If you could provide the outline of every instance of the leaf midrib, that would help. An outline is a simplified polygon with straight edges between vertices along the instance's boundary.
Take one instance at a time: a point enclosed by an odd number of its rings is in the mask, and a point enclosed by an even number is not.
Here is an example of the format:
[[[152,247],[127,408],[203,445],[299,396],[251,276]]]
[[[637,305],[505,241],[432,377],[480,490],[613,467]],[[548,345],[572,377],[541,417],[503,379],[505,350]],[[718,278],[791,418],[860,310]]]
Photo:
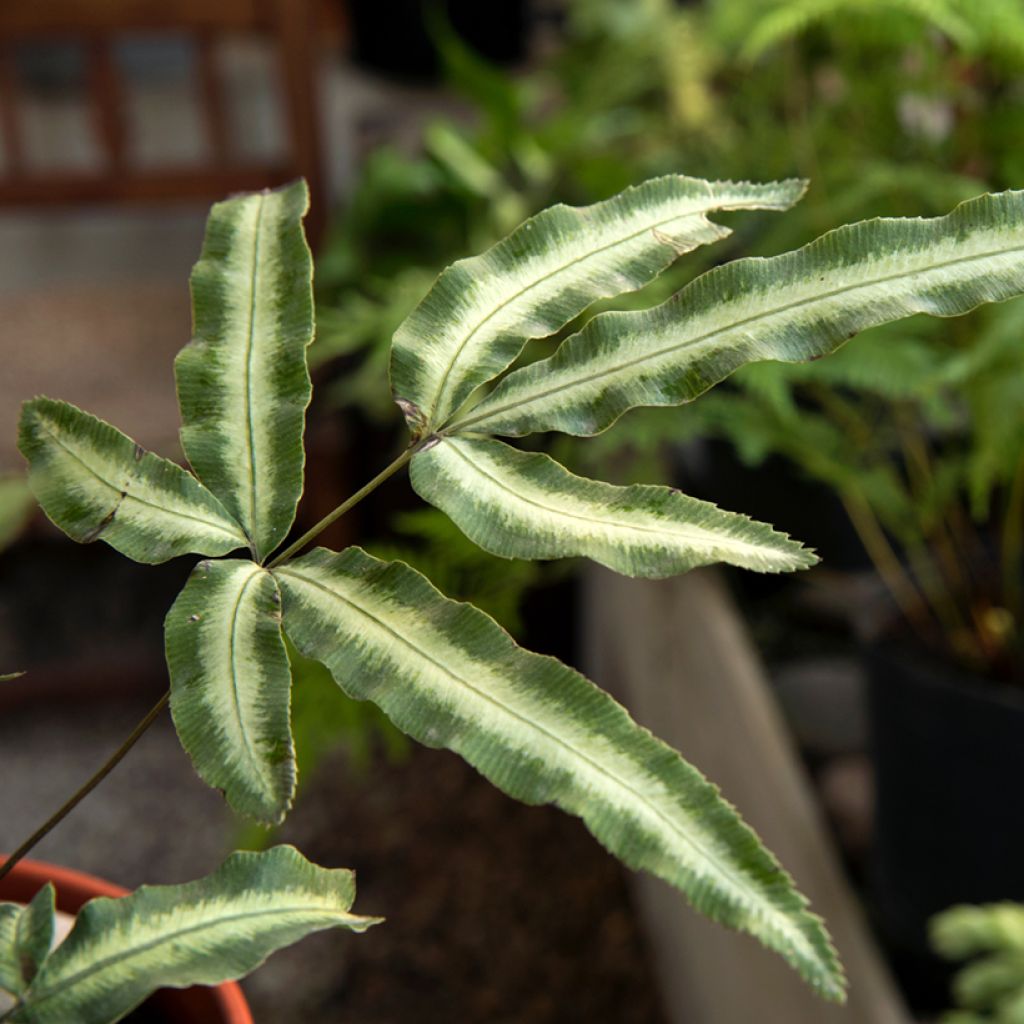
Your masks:
[[[784,910],[774,905],[768,897],[751,889],[748,883],[717,863],[698,841],[681,830],[680,826],[647,798],[643,793],[565,740],[473,684],[433,657],[379,617],[357,604],[353,600],[315,579],[302,575],[292,569],[275,571],[315,587],[351,608],[406,647],[477,696],[512,717],[549,738],[556,746],[560,746],[589,765],[600,776],[605,776],[663,821],[670,831],[675,833],[683,843],[697,853],[698,859],[710,866],[712,874],[717,874],[741,892],[747,893],[754,907],[768,907],[774,918],[781,919],[782,931],[787,934],[796,933],[798,945],[811,949],[809,960],[818,962],[820,957],[801,930],[794,924]]]
[[[729,333],[761,320],[766,320],[804,306],[826,301],[839,295],[873,287],[893,281],[942,271],[950,267],[991,259],[998,256],[1024,252],[1024,247],[1014,246],[941,262],[906,273],[887,275],[835,289],[773,308],[713,329],[695,337],[645,354],[551,388],[531,394],[519,401],[513,401],[481,411],[482,407],[478,407],[477,414],[451,424],[448,429],[453,433],[506,412],[540,401],[553,395],[565,392],[642,364],[702,343],[718,335]],[[585,329],[562,344],[566,345],[584,334]]]
[[[450,386],[451,376],[455,366],[470,341],[481,328],[508,306],[529,292],[576,265],[618,246],[625,245],[649,231],[655,231],[675,220],[695,218],[701,218],[728,235],[729,229],[708,220],[708,212],[715,209],[734,210],[741,206],[725,207],[708,206],[705,210],[696,209],[692,212],[658,220],[626,236],[621,237],[605,245],[587,252],[561,265],[533,281],[512,295],[489,312],[470,330],[451,358],[441,378],[441,383],[428,417],[428,423],[432,423],[437,410]],[[670,243],[660,243],[666,247]],[[677,256],[681,254],[676,250]]]
[[[230,667],[236,724],[241,735],[250,763],[258,777],[264,778],[263,767],[252,745],[242,711],[242,700],[239,687],[237,664],[238,645],[236,641],[239,611],[250,584],[266,571],[257,567],[247,576],[240,589],[232,613],[230,636]]]
[[[189,520],[217,530],[243,545],[247,542],[243,533],[235,534],[221,524],[183,511],[152,503],[133,493],[128,489],[137,477],[134,472],[128,479],[124,488],[118,487],[101,475],[83,459],[81,455],[65,443],[61,436],[50,427],[40,417],[39,424],[48,433],[52,440],[98,481],[118,495],[123,495],[125,500],[133,501],[163,514]]]
[[[53,998],[88,977],[108,968],[146,954],[162,945],[176,941],[183,937],[205,929],[213,929],[255,919],[300,914],[323,916],[341,919],[360,920],[359,916],[343,911],[335,911],[321,905],[296,905],[283,908],[272,908],[246,912],[220,917],[214,922],[201,922],[169,933],[164,932],[157,938],[133,948],[126,953],[112,955],[93,963],[50,988],[44,988],[37,998],[31,987],[25,991],[22,1005],[29,1009],[40,1003]]]
[[[655,535],[674,534],[696,542],[701,538],[712,546],[742,548],[752,553],[773,555],[779,560],[785,560],[781,552],[776,549],[763,547],[708,530],[696,535],[686,529],[700,531],[701,527],[667,520],[665,528],[654,527],[590,516],[547,505],[518,491],[471,459],[458,445],[459,438],[450,438],[450,447],[458,456],[498,488],[524,503],[560,517],[570,518],[604,527],[611,527],[628,531],[647,533]],[[587,483],[591,482],[578,477],[574,478]],[[621,489],[626,491],[634,489],[627,487]]]
[[[254,543],[260,547],[261,539],[258,524],[257,479],[256,462],[255,418],[253,408],[253,363],[255,356],[255,325],[260,269],[261,225],[266,204],[264,196],[259,196],[258,210],[253,234],[252,267],[250,275],[250,294],[245,375],[244,379],[248,449],[247,467],[249,479],[249,525]]]

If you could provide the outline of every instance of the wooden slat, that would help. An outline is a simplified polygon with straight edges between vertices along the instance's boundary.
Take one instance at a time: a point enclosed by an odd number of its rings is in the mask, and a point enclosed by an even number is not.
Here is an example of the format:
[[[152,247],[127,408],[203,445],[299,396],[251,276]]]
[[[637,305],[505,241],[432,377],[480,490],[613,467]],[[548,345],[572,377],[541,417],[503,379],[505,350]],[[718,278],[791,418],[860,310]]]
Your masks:
[[[125,113],[120,78],[114,59],[112,39],[103,37],[93,37],[88,44],[88,85],[91,110],[103,153],[105,167],[113,175],[122,175],[126,162],[126,132]]]
[[[306,220],[306,230],[311,246],[316,250],[326,222],[325,195],[323,186],[322,157],[319,144],[319,114],[316,101],[319,65],[319,53],[314,41],[313,11],[308,0],[271,0],[274,6],[275,34],[279,49],[281,71],[290,137],[290,157],[296,174],[305,177],[309,185],[311,197],[311,208]]]
[[[197,49],[199,89],[209,150],[212,155],[214,164],[223,167],[230,162],[227,121],[225,114],[223,84],[219,71],[216,41],[211,32],[203,31],[197,35]]]
[[[301,175],[308,179],[313,199],[306,229],[314,245],[321,234],[325,219],[318,113],[316,102],[319,48],[314,12],[322,13],[323,0],[36,0],[32,4],[0,1],[0,46],[18,38],[51,36],[84,38],[89,46],[89,87],[97,129],[107,159],[103,174],[26,173],[0,176],[0,203],[54,204],[79,202],[217,198],[234,191],[273,187]],[[122,86],[112,55],[113,40],[127,32],[186,32],[200,44],[197,75],[211,157],[199,169],[140,171],[130,165],[126,135],[127,123]],[[290,140],[288,159],[273,167],[244,167],[233,162],[223,93],[215,58],[216,39],[225,32],[254,30],[271,35],[279,56],[284,108]],[[0,128],[15,140],[13,154],[19,157],[15,118],[0,101]],[[0,92],[12,96],[12,89],[2,88]]]
[[[135,0],[1,0],[0,5],[0,39],[69,33],[189,29],[243,30],[268,26],[266,0]]]
[[[153,173],[137,173],[131,176],[98,176],[74,174],[47,174],[28,179],[13,180],[0,177],[0,205],[17,204],[62,204],[70,202],[123,201],[148,201],[174,199],[219,199],[234,192],[256,190],[281,185],[293,175],[290,168],[249,168],[234,170],[205,170]]]
[[[585,580],[586,668],[593,678],[626,704],[637,719],[679,750],[718,785],[786,866],[828,924],[850,978],[849,1003],[844,1007],[823,1003],[780,958],[747,937],[714,925],[692,912],[681,895],[650,875],[633,877],[651,940],[671,1024],[747,1024],[910,1024],[910,1018],[867,927],[863,913],[845,877],[751,640],[718,572],[705,568],[665,581],[633,580],[593,567]]]
[[[0,129],[3,135],[6,167],[5,172],[8,177],[20,177],[24,169],[24,153],[20,130],[20,120],[18,112],[18,104],[20,89],[12,48],[8,46],[0,46]]]

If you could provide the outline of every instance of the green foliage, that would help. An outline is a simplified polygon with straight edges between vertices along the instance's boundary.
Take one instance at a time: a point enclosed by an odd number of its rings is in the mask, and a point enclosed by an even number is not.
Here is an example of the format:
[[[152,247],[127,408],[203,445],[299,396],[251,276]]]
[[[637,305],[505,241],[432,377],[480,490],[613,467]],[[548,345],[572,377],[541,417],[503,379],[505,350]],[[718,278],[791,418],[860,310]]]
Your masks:
[[[55,908],[55,889],[49,884],[40,889],[27,906],[0,902],[0,990],[4,990],[20,998],[31,984],[49,953],[54,940]]]
[[[947,317],[1024,291],[1024,193],[984,196],[934,220],[886,220],[849,225],[792,254],[716,267],[654,311],[600,313],[547,359],[513,371],[479,402],[473,393],[502,373],[531,339],[565,324],[591,303],[647,281],[683,251],[727,233],[706,218],[712,208],[786,206],[799,196],[803,183],[750,184],[658,178],[594,207],[541,213],[491,249],[444,272],[395,336],[392,383],[412,437],[394,462],[310,532],[275,554],[292,521],[303,472],[302,422],[308,397],[309,259],[301,234],[305,188],[238,197],[215,206],[193,288],[199,334],[176,363],[188,452],[205,480],[137,448],[114,428],[68,405],[44,398],[25,403],[21,439],[32,483],[49,517],[77,541],[101,540],[145,562],[188,551],[225,554],[247,540],[254,559],[200,560],[167,616],[165,636],[175,726],[198,771],[235,809],[263,823],[279,823],[290,806],[297,777],[288,702],[295,678],[323,666],[350,699],[374,702],[402,732],[425,744],[453,749],[506,792],[529,803],[551,802],[580,817],[610,851],[674,884],[708,917],[747,931],[783,956],[823,997],[843,998],[843,974],[824,928],[778,863],[699,771],[637,724],[606,693],[561,662],[525,651],[485,612],[446,597],[409,565],[351,549],[294,556],[326,525],[407,464],[416,488],[488,551],[510,558],[590,557],[629,575],[659,577],[718,560],[774,572],[807,566],[813,556],[769,527],[660,487],[620,487],[574,476],[545,454],[520,452],[488,435],[558,429],[580,434],[602,431],[627,407],[687,402],[744,364],[761,359],[812,360],[835,349],[862,328],[924,312]],[[93,903],[65,944],[43,963],[8,1020],[116,1020],[156,985],[218,980],[251,970],[270,950],[317,927],[371,923],[347,915],[352,882],[274,849],[260,859],[239,855],[209,880],[178,890],[141,890],[128,901]],[[769,373],[760,392],[783,417],[799,414]],[[237,918],[274,927],[239,936]],[[182,930],[204,934],[203,944],[177,942]]]
[[[0,552],[16,539],[27,520],[34,503],[31,492],[22,476],[12,476],[8,477],[0,477]]]
[[[305,410],[312,395],[305,350],[313,338],[312,264],[300,223],[310,203],[305,183],[301,181],[275,192],[265,192],[216,204],[210,214],[201,257],[191,276],[195,338],[176,357],[175,374],[182,419],[181,445],[197,477],[216,493],[244,530],[255,557],[261,560],[281,542],[290,529],[303,484]]]
[[[234,853],[213,875],[184,885],[144,886],[122,899],[94,898],[82,908],[68,937],[51,953],[48,945],[53,932],[53,888],[46,886],[27,909],[0,903],[0,965],[6,952],[5,914],[16,915],[22,963],[32,969],[12,987],[1,973],[0,981],[18,1000],[0,1019],[17,1024],[111,1024],[125,1016],[157,988],[219,983],[241,977],[259,965],[271,953],[313,932],[340,927],[360,933],[380,920],[349,913],[356,892],[351,871],[318,868],[291,847],[280,846],[261,853]]]
[[[235,811],[267,824],[279,824],[291,806],[297,781],[289,711],[292,672],[281,629],[281,595],[273,575],[249,560],[200,561],[168,613],[165,625],[167,661],[171,684],[171,708],[177,732],[196,769],[208,784],[223,791]]]
[[[396,729],[374,704],[349,699],[339,688],[328,670],[319,662],[305,657],[285,637],[291,671],[291,711],[292,729],[296,739],[296,767],[298,778],[307,780],[318,769],[326,755],[338,746],[340,736],[349,762],[356,771],[365,772],[370,768],[375,745],[382,747],[386,756],[397,761],[405,756],[409,746],[405,735]]]
[[[322,306],[360,307],[361,341],[349,358],[367,367],[333,388],[336,399],[386,415],[373,384],[410,294],[369,269],[382,256],[396,282],[428,281],[453,257],[499,238],[509,227],[507,211],[534,212],[554,200],[595,201],[642,177],[683,167],[693,174],[814,178],[815,188],[792,216],[766,222],[756,244],[737,236],[752,252],[773,253],[792,248],[846,221],[896,213],[932,216],[979,192],[1017,186],[1024,178],[1024,159],[1016,142],[1024,130],[1018,80],[1024,65],[1024,10],[1016,0],[714,0],[694,7],[665,0],[574,0],[566,6],[563,46],[528,75],[504,79],[445,30],[438,41],[453,85],[473,106],[477,118],[430,127],[420,156],[405,161],[372,158],[364,168],[340,246],[327,246]],[[659,480],[657,454],[698,435],[724,438],[750,463],[779,455],[836,490],[919,636],[970,669],[1006,679],[1019,677],[1024,658],[1024,602],[1019,581],[1024,559],[1024,433],[1019,429],[1021,349],[1009,342],[1000,358],[976,367],[964,389],[949,381],[948,372],[971,361],[972,336],[987,351],[989,334],[1013,334],[1019,319],[1011,304],[952,325],[909,323],[873,334],[870,353],[852,346],[834,361],[738,375],[733,385],[667,418],[630,413],[611,436],[584,446],[550,441],[549,450],[583,472],[629,461],[636,479]],[[665,298],[701,268],[694,259],[670,269],[628,303],[639,309]],[[399,218],[365,200],[384,193],[384,183]],[[340,249],[362,257],[334,274]]]
[[[682,254],[726,236],[730,232],[707,219],[711,211],[754,208],[786,209],[803,193],[806,183],[794,181],[767,185],[711,183],[675,176],[650,181],[596,205],[578,210],[559,205],[538,214],[480,256],[458,261],[446,270],[395,332],[390,369],[393,393],[416,438],[430,435],[449,422],[478,386],[497,376],[519,356],[527,340],[552,335],[596,300],[642,287]],[[499,301],[495,301],[496,283],[504,285]]]
[[[459,600],[469,600],[518,638],[522,632],[521,605],[524,594],[533,587],[550,581],[557,572],[556,566],[541,567],[536,562],[499,558],[480,547],[444,513],[433,507],[422,507],[394,515],[390,525],[395,537],[368,543],[369,553],[385,561],[402,561],[429,578],[446,594]]]
[[[146,451],[117,429],[67,403],[38,398],[25,404],[20,424],[19,448],[32,467],[32,488],[45,513],[73,539],[85,543],[101,537],[120,552],[137,561],[154,565],[188,552],[220,556],[247,544],[245,533],[213,493],[175,463]]]
[[[401,563],[382,563],[354,547],[337,556],[321,548],[277,570],[285,598],[285,627],[300,650],[323,660],[349,695],[377,702],[401,729],[426,745],[453,749],[507,793],[530,804],[552,802],[581,817],[599,840],[629,865],[652,871],[686,891],[695,907],[721,922],[756,933],[766,944],[779,950],[819,991],[834,998],[839,995],[834,954],[816,918],[807,914],[790,881],[712,786],[678,755],[632,722],[625,710],[590,682],[557,661],[521,650],[498,625],[472,606],[448,601],[423,577]]]
[[[742,52],[748,59],[756,60],[774,47],[791,40],[813,28],[833,29],[849,25],[852,19],[861,19],[882,38],[902,40],[911,39],[923,29],[941,33],[960,51],[968,55],[999,54],[1015,60],[1024,57],[1024,11],[1012,0],[993,0],[981,4],[968,0],[753,0],[745,6],[760,9],[760,17],[747,27]]]
[[[591,435],[608,428],[624,411],[637,406],[677,405],[690,401],[746,363],[765,358],[793,362],[819,358],[866,328],[921,312],[947,317],[965,313],[982,302],[1003,300],[1020,292],[1021,279],[1016,260],[1020,242],[1014,226],[1024,210],[1021,194],[1006,193],[966,202],[946,217],[928,221],[876,220],[837,229],[800,250],[769,259],[740,260],[710,271],[663,305],[649,311],[600,314],[564,343],[552,357],[511,373],[478,406],[452,422],[451,430],[521,435],[537,430],[559,430],[576,435]]]
[[[420,496],[446,512],[469,538],[486,550],[505,558],[542,559],[584,556],[630,576],[657,578],[678,574],[705,563],[724,562],[766,572],[806,568],[816,560],[800,545],[766,527],[687,496],[671,488],[639,485],[622,487],[577,477],[543,453],[524,453],[491,438],[446,438],[412,459],[411,484]]]
[[[961,47],[967,49],[976,47],[979,41],[969,22],[962,18],[957,10],[960,5],[953,0],[783,0],[775,3],[762,4],[765,13],[751,28],[743,46],[742,53],[748,60],[755,60],[768,50],[806,31],[813,26],[830,23],[839,18],[856,18],[901,15],[913,22],[918,30],[922,27],[938,30]]]
[[[958,971],[953,983],[953,993],[958,1010],[949,1012],[942,1018],[943,1024],[1018,1024],[1024,1011],[1024,907],[1012,903],[954,907],[933,918],[930,929],[932,945],[939,954],[951,960],[972,960]]]

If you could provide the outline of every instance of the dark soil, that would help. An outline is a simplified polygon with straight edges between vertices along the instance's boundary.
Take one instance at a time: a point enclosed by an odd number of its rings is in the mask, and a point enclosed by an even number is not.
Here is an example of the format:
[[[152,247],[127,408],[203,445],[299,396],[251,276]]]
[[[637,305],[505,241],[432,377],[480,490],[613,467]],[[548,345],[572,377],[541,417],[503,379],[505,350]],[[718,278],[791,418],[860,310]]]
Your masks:
[[[343,758],[323,767],[283,833],[319,864],[353,866],[360,885],[355,910],[389,919],[362,936],[326,935],[301,946],[289,963],[280,956],[247,985],[258,1020],[358,1024],[484,1024],[588,1021],[594,1024],[662,1024],[664,1020],[646,944],[635,919],[622,869],[589,835],[579,821],[549,807],[527,807],[508,799],[452,754],[416,748],[402,765],[378,764],[367,779],[347,778]],[[291,987],[285,976],[295,970],[294,985],[318,977],[307,1002],[288,1010],[278,1000]]]

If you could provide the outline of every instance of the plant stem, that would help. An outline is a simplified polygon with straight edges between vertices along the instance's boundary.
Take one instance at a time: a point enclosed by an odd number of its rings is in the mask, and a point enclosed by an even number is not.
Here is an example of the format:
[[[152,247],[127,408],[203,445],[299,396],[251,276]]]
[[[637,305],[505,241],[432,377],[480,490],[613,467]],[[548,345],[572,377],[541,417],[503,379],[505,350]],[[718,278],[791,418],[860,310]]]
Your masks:
[[[363,487],[357,491],[267,564],[266,568],[272,569],[288,559],[356,505],[407,464],[418,449],[419,445],[411,445],[396,459]]]
[[[920,587],[948,631],[969,631],[968,626],[957,601],[957,593],[970,601],[970,588],[943,515],[925,515],[934,487],[934,475],[921,424],[905,406],[896,405],[895,416],[907,477],[910,481],[918,523],[917,535],[908,547],[918,547],[915,565]],[[935,551],[938,559],[932,559],[930,548]]]
[[[0,881],[101,782],[105,779],[153,723],[168,703],[171,694],[168,690],[103,766],[52,816],[14,851],[0,868]],[[303,547],[407,464],[423,442],[410,446],[389,465],[363,487],[336,508],[268,564],[268,569],[277,566]],[[0,1020],[0,1024],[8,1017],[6,1013]]]
[[[168,703],[171,693],[167,691],[134,729],[118,749],[86,783],[76,791],[70,799],[12,853],[0,868],[0,881],[101,782],[106,778],[154,722]]]
[[[929,625],[925,607],[919,592],[905,572],[866,500],[857,491],[847,488],[840,492],[840,498],[855,529],[871,560],[905,618],[922,639],[927,636]]]
[[[1024,629],[1024,596],[1021,577],[1024,572],[1024,454],[1017,465],[1010,489],[1002,533],[1001,557],[1003,581],[1003,597],[1006,608],[1015,616],[1017,631]]]

